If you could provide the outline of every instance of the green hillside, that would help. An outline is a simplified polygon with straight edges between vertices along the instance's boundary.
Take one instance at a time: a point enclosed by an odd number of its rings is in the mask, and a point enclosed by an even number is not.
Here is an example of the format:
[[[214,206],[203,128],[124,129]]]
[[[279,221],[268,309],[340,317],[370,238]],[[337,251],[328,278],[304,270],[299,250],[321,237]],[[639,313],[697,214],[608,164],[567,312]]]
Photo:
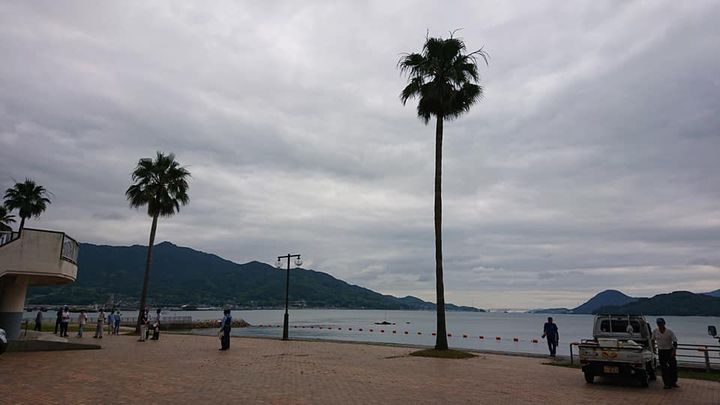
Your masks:
[[[660,294],[650,298],[640,298],[635,301],[619,306],[605,306],[594,311],[594,313],[634,313],[648,315],[691,316],[720,316],[720,298],[702,294],[696,294],[685,291],[677,291],[669,294]]]
[[[278,307],[284,304],[285,272],[267,264],[254,261],[240,265],[214,255],[164,242],[155,246],[149,291],[149,300],[152,305],[174,306],[187,304],[220,306],[228,304],[255,307]],[[80,244],[78,277],[75,283],[61,286],[31,287],[28,292],[28,304],[60,304],[83,305],[107,302],[111,294],[124,305],[132,305],[138,301],[143,277],[146,246],[117,247]],[[371,290],[344,282],[325,273],[303,269],[292,269],[289,294],[291,302],[303,302],[308,307],[331,308],[404,309],[434,309],[436,305],[413,297],[399,298],[380,294]],[[447,310],[477,310],[469,307],[458,307],[450,304]]]

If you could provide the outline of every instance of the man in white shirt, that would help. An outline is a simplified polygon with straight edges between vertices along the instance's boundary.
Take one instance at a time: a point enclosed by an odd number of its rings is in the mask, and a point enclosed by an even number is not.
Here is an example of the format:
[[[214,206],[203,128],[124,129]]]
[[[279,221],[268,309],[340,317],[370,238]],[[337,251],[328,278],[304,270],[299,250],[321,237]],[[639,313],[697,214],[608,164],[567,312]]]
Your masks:
[[[676,357],[677,339],[672,330],[666,328],[664,318],[658,318],[656,322],[658,327],[652,332],[652,339],[655,343],[658,350],[659,361],[661,366],[664,385],[664,389],[678,388],[677,381],[677,364]]]

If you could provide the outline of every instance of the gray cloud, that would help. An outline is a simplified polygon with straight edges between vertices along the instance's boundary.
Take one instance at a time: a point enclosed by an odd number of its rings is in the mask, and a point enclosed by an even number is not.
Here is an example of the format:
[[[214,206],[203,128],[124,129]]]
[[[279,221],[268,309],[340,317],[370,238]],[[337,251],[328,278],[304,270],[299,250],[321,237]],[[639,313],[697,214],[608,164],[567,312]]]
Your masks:
[[[134,3],[50,2],[0,3],[0,186],[8,187],[14,178],[32,177],[55,193],[52,207],[32,225],[65,230],[84,242],[122,244],[146,243],[149,223],[143,212],[129,209],[123,197],[134,163],[157,150],[172,151],[192,171],[191,202],[178,216],[161,221],[158,237],[239,261],[268,260],[289,250],[304,253],[308,266],[386,293],[434,298],[432,205],[433,129],[416,119],[413,105],[400,105],[397,94],[405,82],[394,67],[401,52],[419,50],[427,28],[435,36],[459,27],[470,48],[485,46],[492,56],[490,65],[481,69],[486,96],[467,116],[447,124],[444,157],[445,246],[447,298],[456,303],[491,307],[570,306],[602,288],[619,288],[636,296],[681,289],[701,291],[719,288],[720,184],[716,154],[720,149],[719,34],[715,27],[720,11],[716,1],[634,3],[630,2],[517,3],[453,2],[449,4],[388,2],[346,4],[321,1],[301,4],[216,2],[211,5],[176,2]]]

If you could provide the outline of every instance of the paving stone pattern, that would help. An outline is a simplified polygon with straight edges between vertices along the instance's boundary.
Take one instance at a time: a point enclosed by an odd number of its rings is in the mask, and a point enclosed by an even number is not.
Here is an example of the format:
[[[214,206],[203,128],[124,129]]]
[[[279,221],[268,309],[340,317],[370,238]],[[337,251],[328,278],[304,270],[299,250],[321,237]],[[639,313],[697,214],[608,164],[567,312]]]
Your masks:
[[[659,381],[645,389],[629,384],[604,381],[591,385],[585,383],[580,370],[542,365],[547,360],[514,356],[485,355],[465,360],[454,360],[408,357],[414,349],[342,343],[290,341],[250,338],[233,338],[229,352],[218,351],[219,341],[216,337],[164,334],[159,341],[137,342],[131,336],[106,336],[101,342],[103,350],[56,352],[8,353],[0,356],[0,404],[137,404],[141,403],[248,404],[533,404],[720,404],[720,382],[680,380],[681,389],[664,391]]]

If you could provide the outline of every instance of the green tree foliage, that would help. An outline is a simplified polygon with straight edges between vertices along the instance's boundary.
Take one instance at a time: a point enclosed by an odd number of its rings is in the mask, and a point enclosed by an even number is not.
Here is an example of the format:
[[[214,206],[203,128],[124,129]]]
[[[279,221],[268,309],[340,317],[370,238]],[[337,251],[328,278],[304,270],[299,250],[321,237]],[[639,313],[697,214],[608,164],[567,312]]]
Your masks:
[[[18,182],[12,187],[6,190],[4,198],[5,207],[9,210],[18,210],[18,214],[21,219],[19,230],[22,231],[26,219],[32,217],[38,218],[47,208],[51,202],[49,198],[49,192],[43,186],[37,185],[32,179],[27,179],[23,182]]]
[[[141,158],[132,174],[133,184],[126,190],[126,197],[132,208],[147,207],[147,214],[152,218],[152,222],[146,258],[144,278],[140,302],[138,318],[138,329],[142,312],[146,304],[153,249],[159,217],[169,217],[180,211],[180,206],[186,205],[189,201],[187,180],[191,173],[180,165],[175,159],[174,154],[166,155],[158,151],[155,158]]]
[[[471,106],[482,97],[483,89],[479,84],[478,57],[487,63],[488,55],[483,49],[467,53],[464,41],[451,35],[448,39],[427,37],[421,52],[403,55],[398,63],[398,67],[408,78],[408,83],[399,96],[404,105],[411,98],[418,98],[417,115],[427,124],[432,117],[436,118],[435,183],[434,212],[436,265],[437,327],[436,350],[448,350],[446,329],[443,272],[442,239],[442,205],[441,188],[443,126],[444,120],[452,120],[469,111]]]
[[[0,231],[12,231],[11,224],[15,222],[15,216],[10,214],[8,209],[4,206],[0,205]]]

